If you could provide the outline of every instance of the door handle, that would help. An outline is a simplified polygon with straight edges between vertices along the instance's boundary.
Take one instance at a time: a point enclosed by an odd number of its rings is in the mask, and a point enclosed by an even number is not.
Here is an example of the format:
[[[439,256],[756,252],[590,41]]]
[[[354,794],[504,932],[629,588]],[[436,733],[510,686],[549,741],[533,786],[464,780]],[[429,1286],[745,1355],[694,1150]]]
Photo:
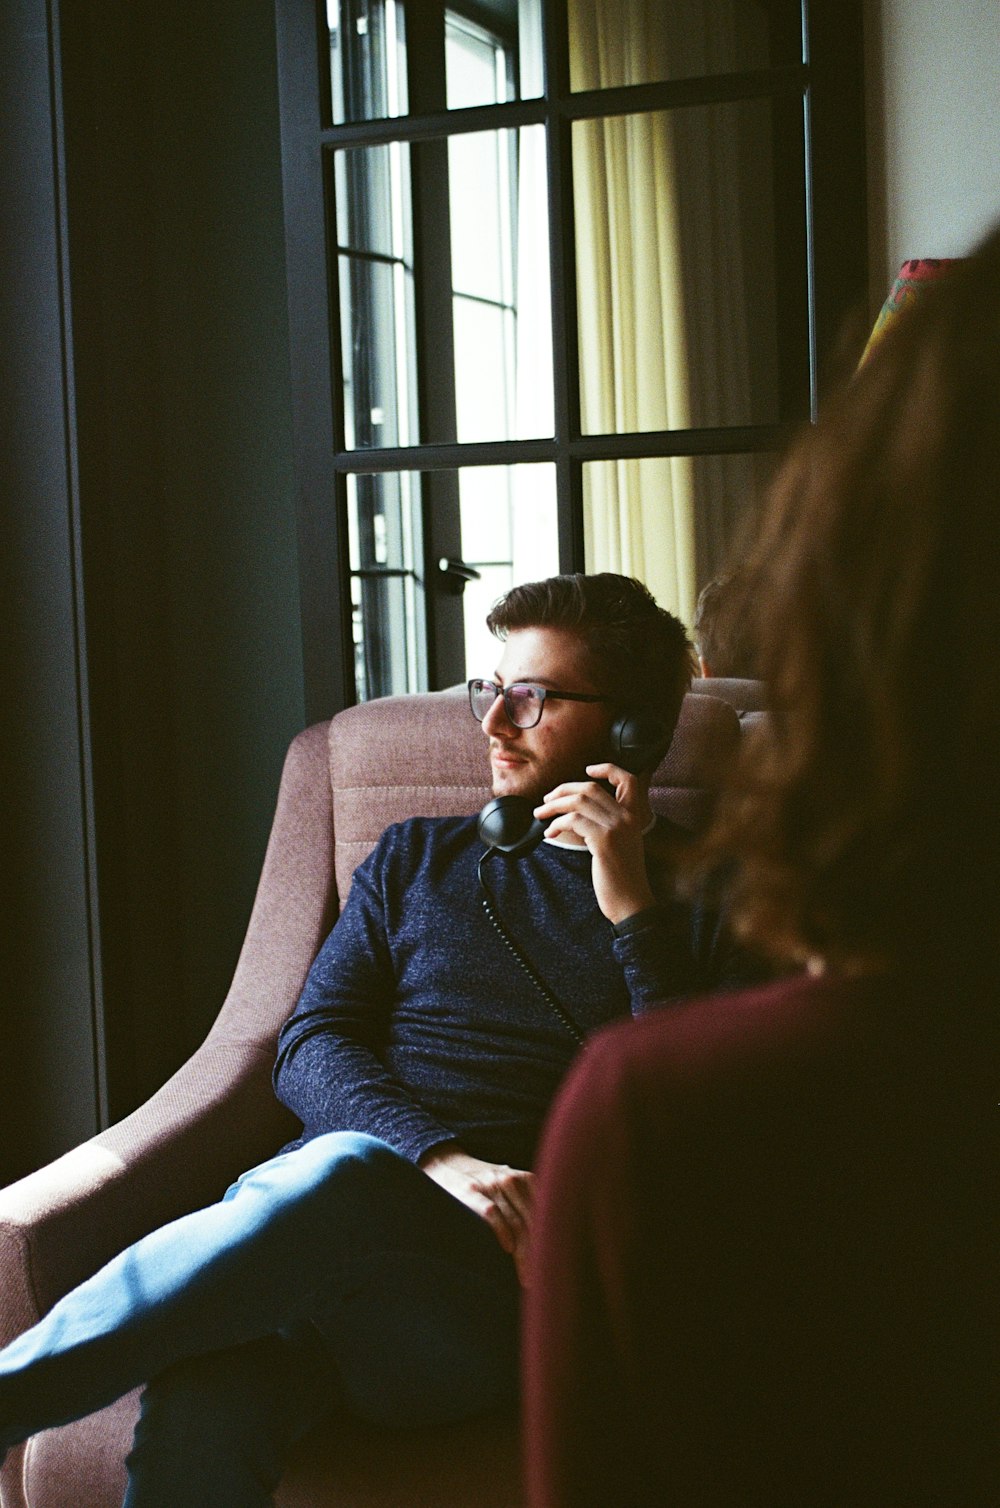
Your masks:
[[[438,564],[439,571],[446,579],[448,589],[457,594],[462,594],[468,582],[481,579],[481,571],[461,560],[457,560],[446,557],[440,557]]]

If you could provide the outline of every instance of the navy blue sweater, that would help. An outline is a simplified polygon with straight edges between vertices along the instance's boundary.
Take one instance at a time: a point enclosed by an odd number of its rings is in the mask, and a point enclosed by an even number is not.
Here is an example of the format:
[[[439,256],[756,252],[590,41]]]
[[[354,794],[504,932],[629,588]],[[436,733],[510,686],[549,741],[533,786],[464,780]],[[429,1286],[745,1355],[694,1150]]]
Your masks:
[[[483,852],[474,817],[412,820],[388,828],[369,857],[356,869],[345,910],[314,962],[298,1005],[280,1033],[274,1079],[277,1096],[304,1124],[299,1143],[334,1129],[368,1132],[414,1161],[436,1144],[455,1139],[472,1155],[528,1169],[547,1109],[578,1045],[511,955],[483,910],[476,866]],[[741,983],[740,962],[705,913],[670,900],[669,866],[648,857],[651,884],[661,904],[615,927],[599,912],[591,883],[589,852],[543,844],[524,860],[494,856],[485,871],[498,913],[524,953],[584,1032],[674,997]]]

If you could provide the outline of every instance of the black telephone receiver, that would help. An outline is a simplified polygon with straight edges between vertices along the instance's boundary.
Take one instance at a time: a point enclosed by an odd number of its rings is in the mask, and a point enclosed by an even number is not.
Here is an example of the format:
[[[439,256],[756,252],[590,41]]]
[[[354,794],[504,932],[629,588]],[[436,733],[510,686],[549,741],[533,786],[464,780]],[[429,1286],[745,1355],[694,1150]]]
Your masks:
[[[533,816],[533,802],[522,796],[511,795],[495,797],[481,810],[478,821],[479,836],[488,849],[495,849],[514,858],[521,858],[533,851],[542,840],[546,825]],[[646,713],[626,713],[613,724],[610,733],[608,760],[635,775],[652,767],[663,754],[666,730],[660,720]],[[607,789],[613,789],[608,781],[602,781]]]

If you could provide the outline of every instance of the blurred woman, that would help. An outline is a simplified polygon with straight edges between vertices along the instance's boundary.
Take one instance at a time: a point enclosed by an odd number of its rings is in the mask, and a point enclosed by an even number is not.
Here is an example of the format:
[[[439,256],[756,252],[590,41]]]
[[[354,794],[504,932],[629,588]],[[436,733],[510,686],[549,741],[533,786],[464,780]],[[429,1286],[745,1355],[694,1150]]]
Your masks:
[[[527,1467],[532,1508],[616,1508],[712,1505],[975,1508],[1000,1501],[995,1216],[1000,879],[1000,233],[996,233],[897,323],[780,470],[743,583],[773,707],[765,730],[746,750],[701,853],[702,865],[731,864],[733,913],[742,936],[785,966],[777,984],[671,1008],[602,1033],[587,1046],[554,1107],[540,1161],[535,1249],[525,1328]]]

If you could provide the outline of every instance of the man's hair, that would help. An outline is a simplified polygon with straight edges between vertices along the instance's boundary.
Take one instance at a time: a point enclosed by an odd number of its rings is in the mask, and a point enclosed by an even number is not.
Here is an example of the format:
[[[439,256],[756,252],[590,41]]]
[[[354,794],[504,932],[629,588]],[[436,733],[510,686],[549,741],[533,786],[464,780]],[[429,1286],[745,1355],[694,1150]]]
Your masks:
[[[731,574],[714,578],[703,587],[698,597],[693,627],[693,635],[698,652],[713,675],[746,679],[758,678],[749,625],[744,613],[737,609],[739,601],[739,580]]]
[[[773,484],[753,553],[741,573],[741,610],[751,617],[772,707],[759,739],[749,737],[704,852],[704,862],[735,861],[734,907],[740,930],[779,958],[798,959],[817,953],[849,967],[882,964],[970,981],[996,951],[1000,830],[1000,583],[1000,229],[904,315],[791,451]]]
[[[488,629],[502,641],[514,630],[549,626],[576,634],[594,660],[594,677],[618,711],[630,709],[655,716],[664,726],[663,754],[668,746],[696,664],[684,625],[673,614],[658,606],[648,589],[638,580],[613,573],[560,575],[511,588],[495,605],[487,618]]]

